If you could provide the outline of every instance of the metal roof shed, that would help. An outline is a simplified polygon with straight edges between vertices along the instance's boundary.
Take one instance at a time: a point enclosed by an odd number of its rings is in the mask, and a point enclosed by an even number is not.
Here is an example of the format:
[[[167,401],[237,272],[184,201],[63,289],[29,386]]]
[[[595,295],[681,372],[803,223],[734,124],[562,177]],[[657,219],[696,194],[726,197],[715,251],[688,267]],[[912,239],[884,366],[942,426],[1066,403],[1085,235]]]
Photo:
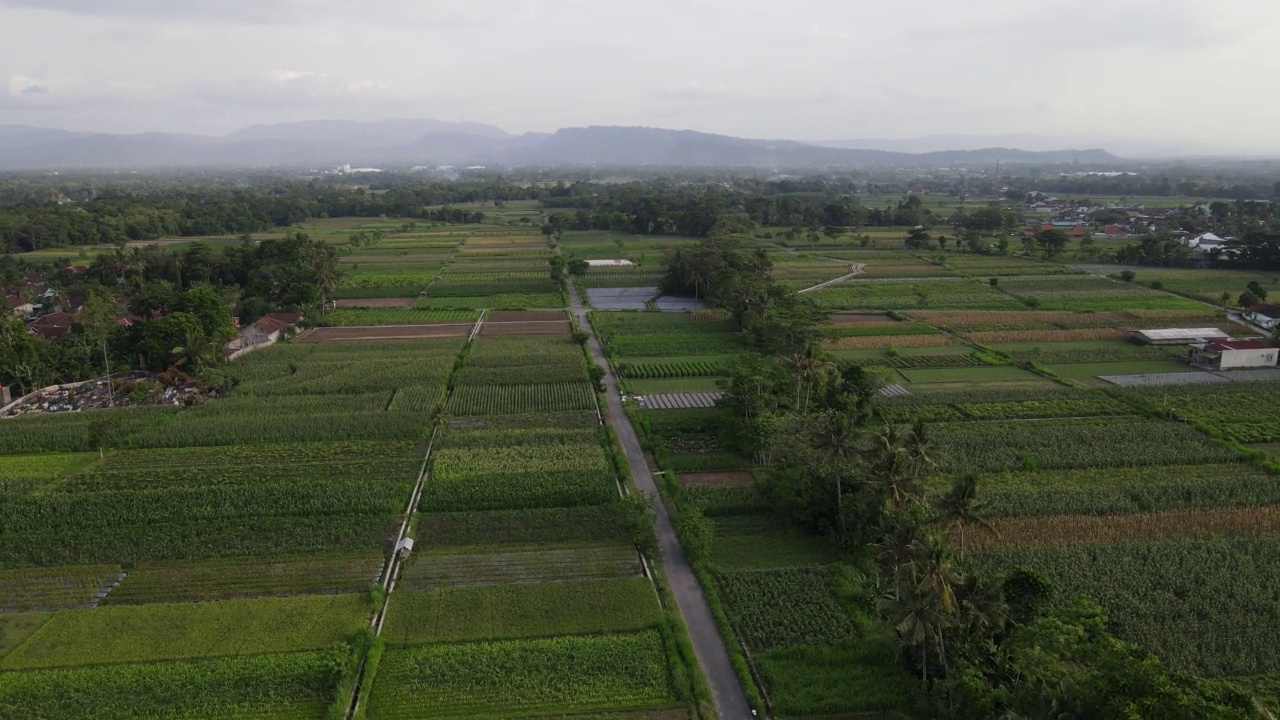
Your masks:
[[[1227,333],[1217,328],[1171,328],[1167,329],[1132,330],[1131,337],[1140,342],[1153,345],[1183,345],[1211,339],[1224,339],[1230,337]]]

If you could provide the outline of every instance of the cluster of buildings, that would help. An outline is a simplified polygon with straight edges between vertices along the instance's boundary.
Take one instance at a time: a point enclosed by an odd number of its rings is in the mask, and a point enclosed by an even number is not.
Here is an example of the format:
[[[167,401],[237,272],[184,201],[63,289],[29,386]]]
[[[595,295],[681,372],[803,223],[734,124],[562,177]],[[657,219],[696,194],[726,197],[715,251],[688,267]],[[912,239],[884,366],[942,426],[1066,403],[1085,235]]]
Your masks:
[[[1219,328],[1173,328],[1167,329],[1136,330],[1130,335],[1138,342],[1155,345],[1189,346],[1188,362],[1193,366],[1207,370],[1274,368],[1280,365],[1280,342],[1266,338],[1233,338]],[[1280,307],[1270,306],[1258,306],[1270,309],[1263,316],[1268,318],[1273,328],[1280,323]]]
[[[70,331],[74,322],[74,317],[84,305],[84,296],[79,294],[65,294],[50,286],[40,273],[26,273],[20,284],[3,286],[2,290],[4,307],[8,314],[26,321],[29,333],[54,342]]]
[[[1179,211],[1172,208],[1149,209],[1141,205],[1122,207],[1106,207],[1094,204],[1083,205],[1073,200],[1064,200],[1032,192],[1024,209],[1036,215],[1022,218],[1024,223],[1032,232],[1041,229],[1061,229],[1073,237],[1092,237],[1100,239],[1118,239],[1138,237],[1155,232],[1160,222],[1174,220]],[[1052,219],[1048,222],[1042,218],[1046,214]]]
[[[27,273],[20,284],[3,286],[2,291],[4,307],[8,315],[25,320],[29,334],[56,342],[71,330],[84,303],[84,296],[79,294],[62,293],[48,285],[45,278],[38,273]],[[224,354],[229,355],[245,350],[271,344],[290,332],[302,319],[302,313],[270,313],[241,328],[237,319],[238,335],[227,343]],[[119,312],[116,316],[117,325],[127,327],[141,320],[136,315]]]

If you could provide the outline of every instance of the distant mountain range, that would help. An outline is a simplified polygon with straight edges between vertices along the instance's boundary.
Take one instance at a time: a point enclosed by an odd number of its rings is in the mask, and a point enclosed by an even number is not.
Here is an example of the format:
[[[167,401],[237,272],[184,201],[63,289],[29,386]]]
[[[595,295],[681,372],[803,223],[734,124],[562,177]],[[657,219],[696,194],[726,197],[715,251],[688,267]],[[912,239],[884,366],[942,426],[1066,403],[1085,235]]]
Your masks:
[[[473,164],[504,166],[662,166],[695,167],[722,166],[775,168],[930,167],[1006,163],[1114,166],[1125,162],[1104,150],[1023,150],[1000,147],[954,147],[924,151],[862,146],[890,141],[843,141],[824,143],[747,139],[705,133],[638,127],[599,126],[562,129],[552,134],[528,133],[516,136],[488,124],[415,119],[366,122],[324,120],[252,126],[221,137],[170,133],[118,134],[84,133],[17,125],[0,125],[0,170],[63,169],[164,169],[212,167],[297,167],[324,168],[342,165],[388,167]]]

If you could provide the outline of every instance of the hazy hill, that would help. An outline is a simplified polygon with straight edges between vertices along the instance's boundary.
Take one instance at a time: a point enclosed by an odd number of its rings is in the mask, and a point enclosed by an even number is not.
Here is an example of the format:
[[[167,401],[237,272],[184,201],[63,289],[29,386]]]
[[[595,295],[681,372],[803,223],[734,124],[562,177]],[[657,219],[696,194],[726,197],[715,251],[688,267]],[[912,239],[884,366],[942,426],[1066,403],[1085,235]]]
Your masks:
[[[251,126],[222,137],[158,133],[123,135],[80,133],[23,126],[0,126],[0,169],[244,167],[264,166],[326,168],[343,164],[403,167],[415,165],[481,163],[497,165],[714,166],[785,168],[851,167],[919,167],[968,164],[1013,163],[1113,165],[1123,161],[1103,150],[1063,150],[1039,152],[1000,148],[947,150],[943,152],[909,153],[863,148],[838,148],[785,140],[746,139],[698,132],[639,127],[599,126],[563,129],[551,134],[512,135],[488,124],[426,120],[389,120],[376,122],[316,121]]]

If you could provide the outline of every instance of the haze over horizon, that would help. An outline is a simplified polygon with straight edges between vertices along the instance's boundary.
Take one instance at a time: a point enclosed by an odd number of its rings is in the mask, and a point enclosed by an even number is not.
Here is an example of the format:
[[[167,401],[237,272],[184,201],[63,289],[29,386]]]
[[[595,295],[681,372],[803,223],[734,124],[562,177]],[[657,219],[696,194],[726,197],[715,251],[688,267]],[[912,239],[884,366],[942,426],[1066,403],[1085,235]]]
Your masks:
[[[1031,5],[1013,0],[985,0],[979,8],[931,0],[886,3],[803,0],[764,6],[742,0],[655,0],[641,8],[612,0],[440,0],[427,4],[388,0],[374,11],[333,0],[264,0],[241,2],[138,0],[0,0],[0,122],[96,132],[181,132],[222,135],[253,124],[334,118],[357,120],[414,117],[489,123],[515,133],[588,125],[638,125],[814,142],[864,138],[901,139],[935,135],[1037,135],[1067,138],[1095,146],[1126,141],[1199,153],[1280,154],[1280,139],[1271,128],[1280,100],[1263,89],[1280,68],[1280,5],[1259,0],[1057,0]]]

